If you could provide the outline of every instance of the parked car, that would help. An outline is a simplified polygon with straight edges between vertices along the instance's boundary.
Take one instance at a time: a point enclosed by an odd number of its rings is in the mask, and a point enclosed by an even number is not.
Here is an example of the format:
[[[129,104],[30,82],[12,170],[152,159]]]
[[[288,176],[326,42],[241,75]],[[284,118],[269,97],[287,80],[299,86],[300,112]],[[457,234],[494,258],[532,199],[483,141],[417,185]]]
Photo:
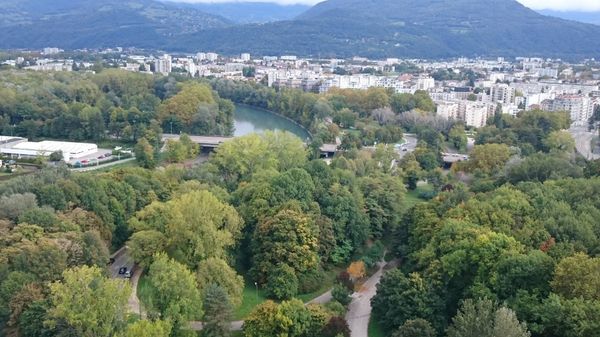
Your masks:
[[[127,271],[124,273],[124,277],[129,279],[130,277],[131,279],[131,271]]]
[[[127,271],[127,267],[121,267],[118,272],[119,275],[124,275]]]
[[[115,262],[115,258],[109,258],[109,260],[107,264],[107,265],[111,265]]]

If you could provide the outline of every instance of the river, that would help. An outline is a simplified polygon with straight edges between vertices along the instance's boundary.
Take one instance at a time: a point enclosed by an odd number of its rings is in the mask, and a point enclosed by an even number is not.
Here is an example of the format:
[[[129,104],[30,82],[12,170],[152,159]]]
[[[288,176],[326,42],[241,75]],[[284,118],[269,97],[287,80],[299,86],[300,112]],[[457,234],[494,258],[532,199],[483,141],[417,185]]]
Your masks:
[[[287,131],[299,137],[304,141],[311,138],[310,137],[309,133],[303,128],[291,121],[283,117],[265,110],[255,108],[243,105],[236,105],[234,121],[234,128],[235,126],[234,136],[238,137],[253,133],[261,133],[267,130],[274,130]]]

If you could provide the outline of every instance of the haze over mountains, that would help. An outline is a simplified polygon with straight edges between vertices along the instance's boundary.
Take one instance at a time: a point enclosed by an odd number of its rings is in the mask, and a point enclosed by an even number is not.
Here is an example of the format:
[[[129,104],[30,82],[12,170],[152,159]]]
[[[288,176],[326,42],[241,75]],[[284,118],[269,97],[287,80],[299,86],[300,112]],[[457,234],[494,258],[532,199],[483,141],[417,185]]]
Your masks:
[[[292,14],[301,13],[303,6],[289,7],[289,17],[281,13],[287,7],[268,4],[204,4],[186,5],[148,0],[61,0],[50,3],[45,0],[0,0],[0,28],[4,32],[0,37],[0,48],[38,48],[49,46],[68,48],[130,46],[186,52],[209,50],[227,54],[246,52],[264,55],[294,54],[308,56],[422,57],[427,58],[466,56],[502,56],[535,55],[571,58],[586,57],[600,57],[600,26],[544,16],[512,0],[333,0],[323,2],[294,18]]]

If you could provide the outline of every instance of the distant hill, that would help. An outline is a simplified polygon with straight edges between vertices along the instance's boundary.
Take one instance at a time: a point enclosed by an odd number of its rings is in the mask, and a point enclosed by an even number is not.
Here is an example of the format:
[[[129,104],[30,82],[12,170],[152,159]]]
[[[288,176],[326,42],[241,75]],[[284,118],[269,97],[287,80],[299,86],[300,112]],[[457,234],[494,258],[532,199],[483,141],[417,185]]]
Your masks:
[[[289,20],[293,19],[308,10],[311,6],[299,4],[291,5],[280,5],[275,3],[261,2],[236,2],[214,3],[181,3],[176,0],[162,0],[165,1],[175,1],[175,4],[185,8],[195,8],[204,12],[221,16],[236,23],[242,24],[253,23],[262,23]]]
[[[294,19],[269,23],[235,24],[230,20],[191,7],[145,0],[0,0],[0,48],[56,46],[66,48],[116,46],[130,46],[188,52],[208,50],[230,55],[246,52],[259,55],[294,54],[304,56],[325,56],[346,57],[358,55],[377,58],[392,57],[444,58],[462,56],[541,56],[570,58],[593,57],[600,58],[600,26],[576,22],[542,15],[512,0],[331,0],[320,3]],[[238,20],[244,4],[237,4],[227,15]]]
[[[391,56],[433,58],[463,56],[508,56],[531,55],[569,57],[600,56],[600,27],[544,16],[512,0],[329,0],[315,6],[295,20],[261,25],[251,25],[232,27],[220,30],[209,30],[187,39],[185,45],[189,46],[200,45],[226,53],[235,53],[245,50],[260,54],[273,54],[290,53],[302,55],[343,56],[359,55],[373,57]]]
[[[592,12],[568,11],[541,10],[537,11],[544,15],[556,17],[569,20],[577,21],[585,23],[589,23],[597,25],[600,25],[600,11]]]
[[[232,24],[230,20],[191,8],[183,8],[151,0],[0,0],[0,48],[38,48],[46,46],[57,46],[63,48],[133,46],[153,48],[165,44],[165,39],[174,38],[178,35],[196,33],[204,29],[226,27]]]

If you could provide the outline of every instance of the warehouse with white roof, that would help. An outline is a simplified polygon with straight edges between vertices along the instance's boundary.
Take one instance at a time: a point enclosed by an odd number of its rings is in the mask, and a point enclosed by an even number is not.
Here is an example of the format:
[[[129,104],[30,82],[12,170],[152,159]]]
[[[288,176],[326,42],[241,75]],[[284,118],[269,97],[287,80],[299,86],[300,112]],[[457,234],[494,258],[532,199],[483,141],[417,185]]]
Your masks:
[[[30,142],[23,138],[6,136],[0,136],[0,153],[1,153],[12,158],[34,158],[40,156],[47,157],[55,152],[62,151],[64,160],[67,161],[91,155],[99,151],[96,144],[86,143],[67,142],[57,141],[52,141]]]

